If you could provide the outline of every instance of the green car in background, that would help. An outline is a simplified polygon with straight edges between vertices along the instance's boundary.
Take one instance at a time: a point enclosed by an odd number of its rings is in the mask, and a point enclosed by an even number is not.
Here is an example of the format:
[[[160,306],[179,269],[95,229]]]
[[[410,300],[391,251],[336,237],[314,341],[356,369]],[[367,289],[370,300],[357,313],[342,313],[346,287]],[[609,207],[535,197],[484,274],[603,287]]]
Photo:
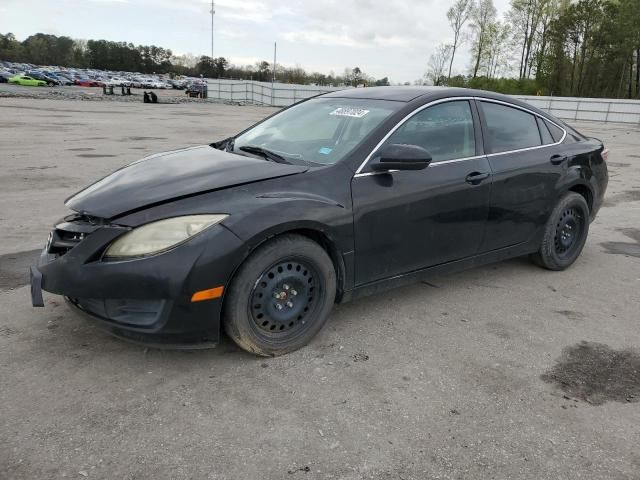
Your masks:
[[[8,83],[26,86],[46,86],[46,81],[38,80],[26,75],[16,75],[8,79]]]

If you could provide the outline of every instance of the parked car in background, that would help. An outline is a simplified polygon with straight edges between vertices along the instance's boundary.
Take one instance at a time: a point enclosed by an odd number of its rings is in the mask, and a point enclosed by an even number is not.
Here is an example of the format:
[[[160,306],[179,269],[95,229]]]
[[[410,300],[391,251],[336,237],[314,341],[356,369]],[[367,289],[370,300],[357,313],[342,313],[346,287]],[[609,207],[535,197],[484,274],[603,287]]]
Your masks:
[[[108,86],[130,86],[131,82],[124,78],[115,76],[107,80],[105,83]]]
[[[0,83],[7,83],[9,79],[10,78],[14,76],[14,74],[13,73],[6,70],[0,70]]]
[[[133,76],[129,78],[129,79],[131,86],[135,88],[145,88],[143,79],[137,76]]]
[[[41,71],[33,70],[26,72],[26,74],[35,79],[43,81],[49,86],[54,86],[62,84],[59,80]]]
[[[89,87],[99,87],[101,83],[97,81],[89,78],[77,78],[74,80],[74,84],[78,86]]]
[[[189,96],[200,96],[204,95],[205,89],[206,91],[207,86],[206,82],[200,80],[191,81],[185,85],[185,94]]]
[[[55,79],[59,82],[59,85],[65,85],[63,86],[69,85],[73,85],[73,81],[71,80],[65,76],[56,72],[48,72],[47,75]]]
[[[12,77],[8,79],[8,83],[13,84],[25,86],[45,86],[48,84],[45,81],[33,78],[30,76],[21,74]]]
[[[188,81],[185,79],[172,79],[174,80],[169,80],[168,84],[169,83],[173,89],[183,90],[187,87]]]

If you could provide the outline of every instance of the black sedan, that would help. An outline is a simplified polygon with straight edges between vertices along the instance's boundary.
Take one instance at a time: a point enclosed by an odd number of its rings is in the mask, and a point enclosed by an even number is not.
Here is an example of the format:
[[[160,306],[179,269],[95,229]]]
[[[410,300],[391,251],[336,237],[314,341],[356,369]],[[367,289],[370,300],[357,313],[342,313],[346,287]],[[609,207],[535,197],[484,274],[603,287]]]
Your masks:
[[[66,297],[70,305],[121,337],[163,345],[216,344],[222,327],[241,348],[260,355],[280,355],[305,345],[324,325],[334,304],[432,276],[527,254],[544,269],[561,270],[570,266],[582,252],[591,222],[600,208],[608,181],[607,151],[599,140],[585,137],[555,117],[506,96],[464,89],[382,87],[333,92],[293,105],[231,138],[211,144],[154,155],[122,168],[69,198],[65,204],[74,212],[59,222],[51,233],[37,266],[31,268],[32,303],[42,307],[42,289]]]

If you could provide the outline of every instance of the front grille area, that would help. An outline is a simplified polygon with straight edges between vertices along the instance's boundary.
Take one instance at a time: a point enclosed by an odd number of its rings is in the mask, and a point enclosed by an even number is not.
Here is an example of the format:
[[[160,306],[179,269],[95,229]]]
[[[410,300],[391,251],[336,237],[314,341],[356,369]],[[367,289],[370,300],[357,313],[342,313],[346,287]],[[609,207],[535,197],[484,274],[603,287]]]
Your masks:
[[[56,229],[51,232],[51,238],[48,249],[48,253],[58,256],[64,255],[84,239],[86,234],[82,233],[66,231],[64,230]]]
[[[106,223],[101,219],[78,214],[74,214],[66,217],[56,225],[55,229],[51,232],[47,245],[47,253],[57,256],[61,256],[67,253],[94,231]]]

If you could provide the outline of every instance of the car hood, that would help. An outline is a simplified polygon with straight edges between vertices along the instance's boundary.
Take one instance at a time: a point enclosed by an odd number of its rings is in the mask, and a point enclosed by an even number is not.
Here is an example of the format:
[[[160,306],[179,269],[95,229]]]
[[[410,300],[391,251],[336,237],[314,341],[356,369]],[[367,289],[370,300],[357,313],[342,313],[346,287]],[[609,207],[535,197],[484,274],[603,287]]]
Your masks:
[[[125,166],[67,199],[65,205],[76,212],[107,219],[115,217],[139,209],[198,194],[249,183],[305,172],[309,167],[275,163],[256,158],[246,157],[221,151],[205,145],[153,155]]]

